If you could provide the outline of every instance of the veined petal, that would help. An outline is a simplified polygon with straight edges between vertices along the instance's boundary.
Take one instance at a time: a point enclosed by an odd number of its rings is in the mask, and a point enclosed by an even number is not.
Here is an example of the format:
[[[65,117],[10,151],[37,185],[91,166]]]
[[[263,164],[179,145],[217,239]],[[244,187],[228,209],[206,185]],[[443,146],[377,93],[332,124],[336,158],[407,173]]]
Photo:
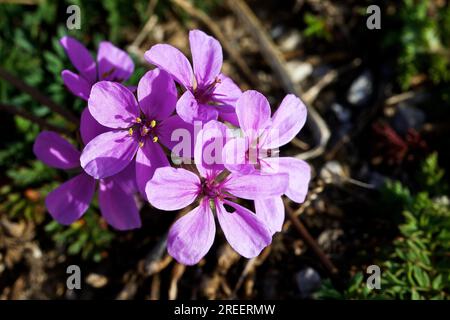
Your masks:
[[[202,87],[214,82],[222,67],[223,59],[222,48],[219,42],[214,38],[199,30],[191,30],[189,34],[190,49],[191,49],[194,73],[199,87]]]
[[[248,138],[243,138],[237,137],[227,142],[222,152],[224,161],[224,165],[229,171],[241,174],[247,174],[251,173],[255,171],[255,163],[252,164],[246,157],[247,152],[249,147]]]
[[[161,167],[170,166],[170,164],[162,148],[158,143],[154,143],[148,140],[144,143],[143,147],[138,150],[136,158],[136,180],[138,187],[139,192],[141,193],[143,197],[146,197],[145,190],[146,185],[149,180],[153,177],[155,170]]]
[[[84,173],[82,173],[62,184],[57,188],[48,194],[45,201],[47,208],[52,217],[60,223],[66,225],[68,225],[79,219],[87,210],[94,194],[95,188],[95,180]]]
[[[43,131],[37,136],[33,147],[33,151],[37,158],[48,166],[60,169],[70,169],[79,167],[80,163],[80,152],[70,143],[55,132],[47,131]]]
[[[217,109],[213,106],[203,104],[199,104],[195,97],[190,91],[186,91],[179,99],[176,105],[177,114],[186,122],[193,124],[195,121],[199,121],[205,123],[211,120],[216,120],[218,117],[218,113]]]
[[[86,81],[83,77],[68,70],[63,70],[61,74],[62,79],[66,87],[75,95],[87,101],[89,98],[90,93],[91,89],[91,84]]]
[[[140,111],[136,100],[132,92],[127,88],[121,84],[114,82],[106,81],[102,81],[95,84],[92,88],[88,103],[89,110],[92,116],[102,125],[111,128],[129,128],[140,115]]]
[[[124,190],[120,184],[108,177],[107,179],[101,180],[99,184],[99,189],[98,193],[100,209],[103,217],[109,225],[118,230],[129,230],[139,228],[141,227],[141,221],[136,203],[133,195]]]
[[[261,169],[263,172],[279,174],[288,174],[289,178],[289,182],[285,194],[292,200],[298,203],[304,202],[308,189],[309,182],[311,177],[311,170],[309,165],[305,161],[290,157],[277,157],[273,158],[264,158],[261,162]]]
[[[255,209],[256,215],[263,221],[270,230],[272,235],[276,232],[281,232],[285,217],[285,209],[283,201],[281,197],[272,197],[274,198],[260,199],[254,199]]]
[[[257,139],[270,124],[270,119],[271,111],[269,103],[265,96],[258,92],[253,90],[248,90],[243,93],[236,103],[236,111],[240,126],[253,145]]]
[[[158,126],[157,131],[157,135],[162,144],[170,150],[180,143],[185,144],[182,151],[178,154],[174,155],[178,157],[192,158],[194,153],[194,145],[196,137],[193,125],[184,121],[179,116],[175,115],[162,121]]]
[[[114,81],[119,82],[123,82],[129,79],[134,70],[134,65],[133,61],[129,55],[124,51],[118,48],[111,43],[107,41],[102,41],[99,45],[97,56],[98,68],[98,79],[103,80]]]
[[[146,190],[147,199],[155,207],[162,210],[178,210],[183,208],[194,202],[200,191],[200,180],[197,175],[187,170],[181,168],[164,167],[156,169],[152,179],[147,183]]]
[[[221,119],[230,123],[235,126],[239,126],[239,122],[237,116],[235,107],[238,100],[242,94],[242,92],[238,86],[228,77],[222,74],[219,75],[220,82],[214,89],[212,96],[212,101],[218,105],[219,115]]]
[[[286,189],[288,186],[288,174],[280,174],[266,175],[254,173],[253,174],[241,175],[231,174],[227,179],[224,185],[223,185],[226,190],[237,197],[252,200],[260,198],[267,198],[275,196],[280,196],[285,193]]]
[[[227,139],[227,127],[222,123],[213,120],[205,124],[198,134],[195,145],[194,154],[195,163],[198,170],[201,175],[206,178],[210,178],[214,177],[224,169],[224,161],[222,157],[222,151]]]
[[[101,134],[111,130],[111,129],[102,125],[96,121],[90,113],[89,108],[86,106],[81,115],[80,126],[80,132],[82,140],[85,145],[89,143],[92,139]]]
[[[228,212],[225,208],[222,202],[216,201],[216,207],[218,220],[227,240],[233,249],[246,258],[252,258],[257,256],[264,248],[270,244],[272,239],[270,230],[266,226],[254,213],[239,205],[226,200],[223,202],[234,209],[234,212]]]
[[[307,115],[307,111],[306,107],[300,99],[292,94],[290,94],[285,97],[272,118],[272,124],[265,134],[264,139],[264,147],[268,149],[274,149],[286,144],[294,138],[305,124]]]
[[[192,89],[194,82],[194,77],[193,73],[192,68],[188,60],[183,53],[176,48],[170,45],[164,44],[158,44],[151,47],[150,50],[146,51],[144,56],[147,61],[152,64],[164,70],[170,74],[173,78],[177,82],[182,85],[188,90]]]
[[[77,40],[69,36],[65,36],[60,39],[60,44],[65,50],[69,58],[73,65],[87,81],[91,84],[96,81],[96,65],[94,60],[89,52],[84,45],[83,45]]]
[[[114,130],[102,134],[93,139],[85,146],[80,159],[81,165],[88,174],[97,179],[107,178],[120,172],[131,162],[138,148],[138,141],[133,137],[129,135],[127,131],[119,130]]]
[[[169,117],[174,112],[177,100],[177,91],[172,77],[165,71],[159,69],[155,69],[148,72],[140,79],[137,92],[140,108],[149,120],[163,120]]]
[[[186,265],[193,265],[199,262],[207,253],[211,247],[214,241],[216,231],[214,217],[209,206],[209,202],[204,200],[200,205],[176,221],[170,229],[168,237],[168,253],[180,263]]]
[[[236,112],[235,111],[231,112],[227,112],[219,109],[219,117],[222,121],[227,122],[236,127],[240,126],[239,125],[239,123]]]
[[[136,180],[136,166],[134,161],[132,161],[125,169],[121,171],[117,174],[106,179],[114,180],[115,183],[120,185],[123,190],[129,194],[134,194],[138,192],[138,190]]]

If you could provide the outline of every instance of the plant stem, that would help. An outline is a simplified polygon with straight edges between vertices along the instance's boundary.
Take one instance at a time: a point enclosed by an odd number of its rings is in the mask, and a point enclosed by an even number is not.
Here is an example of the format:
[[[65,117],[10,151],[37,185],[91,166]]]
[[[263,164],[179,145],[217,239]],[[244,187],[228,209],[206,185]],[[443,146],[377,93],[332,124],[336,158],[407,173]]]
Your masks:
[[[65,134],[71,136],[72,132],[66,129],[52,125],[45,120],[27,112],[16,107],[11,105],[0,103],[0,109],[1,111],[5,111],[11,114],[16,115],[28,120],[37,124],[41,127],[47,129],[60,133]]]
[[[8,82],[18,89],[28,94],[37,101],[42,104],[47,106],[48,108],[64,117],[70,122],[75,123],[78,127],[78,118],[74,115],[68,109],[64,108],[56,103],[48,97],[35,88],[27,84],[23,81],[7,71],[0,66],[0,77]]]

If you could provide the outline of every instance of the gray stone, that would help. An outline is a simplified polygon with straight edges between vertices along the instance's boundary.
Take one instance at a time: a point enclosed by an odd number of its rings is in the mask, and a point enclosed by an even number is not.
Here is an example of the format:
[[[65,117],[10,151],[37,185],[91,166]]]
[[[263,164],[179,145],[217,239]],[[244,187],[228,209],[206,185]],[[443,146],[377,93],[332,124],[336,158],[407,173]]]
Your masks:
[[[346,123],[350,121],[351,117],[352,114],[350,110],[342,106],[341,104],[337,103],[333,103],[331,106],[332,111],[334,112],[338,120],[342,123]]]
[[[362,106],[367,103],[371,96],[373,92],[373,77],[370,71],[366,70],[359,76],[353,81],[347,94],[347,99],[352,105],[357,106]]]
[[[307,78],[312,73],[313,69],[312,65],[308,63],[302,62],[295,60],[286,63],[286,68],[291,78],[294,83],[299,83]]]
[[[306,298],[310,297],[313,293],[319,289],[321,285],[321,278],[318,272],[314,268],[308,267],[303,269],[296,273],[295,278],[296,276],[296,281],[302,298]]]
[[[405,134],[410,128],[417,130],[421,128],[425,121],[425,113],[421,110],[411,105],[403,103],[400,103],[397,108],[397,111],[394,117],[393,126],[396,131],[401,134]]]

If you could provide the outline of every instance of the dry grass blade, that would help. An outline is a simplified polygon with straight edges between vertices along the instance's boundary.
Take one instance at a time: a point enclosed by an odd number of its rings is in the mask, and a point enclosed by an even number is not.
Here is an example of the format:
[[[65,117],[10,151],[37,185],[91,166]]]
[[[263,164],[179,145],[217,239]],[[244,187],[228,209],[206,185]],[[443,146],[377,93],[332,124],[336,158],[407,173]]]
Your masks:
[[[220,26],[210,18],[207,14],[200,10],[196,8],[190,3],[184,0],[172,0],[172,2],[181,8],[187,13],[207,26],[214,36],[218,39],[225,51],[229,54],[230,58],[237,66],[245,77],[248,82],[257,87],[257,84],[254,76],[247,64],[240,54],[230,42],[227,38],[222,31]]]
[[[236,297],[238,291],[242,286],[242,285],[247,277],[251,274],[255,273],[257,267],[261,265],[267,258],[270,254],[271,250],[271,246],[267,246],[260,255],[256,257],[249,260],[246,264],[236,284],[232,294],[233,297]]]
[[[258,44],[263,56],[281,83],[283,87],[287,92],[296,94],[297,96],[302,97],[300,89],[294,84],[285,67],[285,61],[283,56],[267,33],[265,32],[262,24],[245,2],[241,0],[227,0],[228,6],[241,21]],[[314,148],[297,157],[304,159],[309,159],[317,157],[323,154],[330,137],[330,132],[326,123],[317,111],[311,105],[313,101],[304,99],[308,107],[309,114],[307,123],[312,131],[316,145]],[[311,96],[315,98],[316,94],[310,93],[307,97]]]
[[[168,294],[169,300],[174,300],[177,298],[178,294],[178,283],[185,271],[186,267],[182,264],[176,263],[172,271],[172,275]]]
[[[337,268],[322,250],[318,244],[314,239],[300,220],[295,215],[294,211],[290,207],[287,201],[285,201],[285,205],[287,217],[292,223],[294,227],[319,259],[324,267],[327,271],[332,279],[333,279],[337,282],[341,282],[337,276],[339,274],[339,270]]]
[[[32,122],[37,124],[37,125],[43,129],[46,129],[60,133],[68,135],[72,135],[72,132],[64,128],[58,127],[53,125],[49,123],[44,119],[38,117],[32,114],[11,105],[0,103],[0,109],[1,111],[5,111],[11,114],[19,116]]]
[[[74,124],[78,125],[79,122],[77,117],[74,115],[67,109],[57,104],[52,100],[48,97],[35,88],[29,85],[6,70],[0,67],[0,77],[8,82],[18,89],[30,95],[34,99],[38,102],[46,106],[51,110],[59,114]]]

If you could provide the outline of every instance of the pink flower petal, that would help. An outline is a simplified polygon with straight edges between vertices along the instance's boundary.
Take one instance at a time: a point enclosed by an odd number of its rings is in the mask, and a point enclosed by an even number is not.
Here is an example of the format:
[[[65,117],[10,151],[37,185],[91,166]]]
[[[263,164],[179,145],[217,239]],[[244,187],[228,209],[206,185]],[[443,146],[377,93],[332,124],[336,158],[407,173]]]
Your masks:
[[[39,160],[51,167],[62,169],[70,169],[80,167],[80,152],[70,143],[55,132],[47,131],[42,131],[36,138],[33,148],[34,153]]]
[[[111,130],[111,129],[102,125],[95,120],[90,113],[89,109],[87,106],[83,111],[81,115],[80,126],[80,133],[84,144],[88,144],[92,139],[101,134]]]
[[[270,119],[271,111],[269,103],[265,97],[259,92],[252,90],[248,90],[243,93],[236,103],[236,111],[240,126],[245,133],[251,143],[254,143],[259,136],[270,124]]]
[[[106,80],[119,82],[123,82],[129,79],[134,70],[134,65],[133,61],[129,55],[124,51],[118,48],[111,43],[107,41],[102,41],[99,45],[97,56],[98,68],[98,79],[102,80]]]
[[[285,217],[285,209],[283,201],[281,197],[272,197],[274,198],[260,199],[254,199],[255,209],[256,215],[263,221],[270,230],[272,235],[276,232],[281,232]]]
[[[110,179],[115,181],[114,182],[120,185],[122,189],[126,192],[130,194],[134,194],[138,192],[138,190],[136,180],[136,166],[134,161],[132,161],[125,169],[121,171],[117,174],[109,178],[106,179]]]
[[[214,38],[199,30],[193,30],[189,32],[189,39],[192,56],[194,73],[196,78],[198,87],[203,87],[214,82],[220,71],[221,70],[223,61],[222,48],[219,42]]]
[[[198,133],[195,145],[194,155],[195,163],[200,174],[204,177],[213,178],[224,169],[222,154],[223,148],[226,142],[227,128],[224,124],[217,121],[211,121],[204,125],[202,130]]]
[[[180,263],[186,265],[193,265],[199,262],[207,253],[211,247],[214,241],[216,231],[214,217],[207,201],[203,201],[200,205],[176,221],[170,229],[168,237],[168,253]]]
[[[275,196],[280,196],[284,194],[288,185],[288,174],[282,174],[264,175],[254,173],[256,174],[241,175],[231,174],[227,179],[223,187],[229,192],[237,197],[252,200],[260,198],[267,198]]]
[[[285,97],[272,118],[272,125],[265,135],[264,140],[264,147],[268,149],[274,149],[289,143],[298,133],[304,125],[306,121],[307,113],[306,107],[300,99],[292,94],[290,94]]]
[[[219,117],[223,120],[228,122],[235,126],[239,126],[239,122],[237,116],[235,108],[237,101],[243,93],[238,86],[228,77],[220,73],[219,77],[221,81],[215,88],[213,92],[212,99],[218,106],[219,113]]]
[[[174,81],[168,73],[159,69],[155,69],[148,72],[140,79],[137,92],[140,108],[146,116],[148,120],[163,120],[169,117],[174,112],[177,100],[177,92]]]
[[[84,45],[83,46],[80,42],[73,38],[68,36],[64,36],[64,37],[60,39],[60,44],[65,50],[69,58],[73,65],[86,80],[91,84],[96,81],[96,64],[94,60],[89,52]]]
[[[311,176],[311,170],[308,164],[302,160],[290,157],[281,157],[277,158],[263,158],[261,170],[268,173],[284,174],[288,174],[289,178],[289,182],[288,187],[285,193],[290,199],[298,203],[303,203],[308,191],[308,187]]]
[[[118,230],[129,230],[139,228],[141,227],[141,221],[133,194],[128,193],[122,186],[111,178],[108,178],[100,181],[98,195],[100,209],[103,217],[109,225]]]
[[[102,125],[111,128],[129,128],[140,115],[140,111],[136,100],[132,92],[127,88],[119,83],[107,81],[102,81],[95,84],[92,88],[88,104],[91,115]]]
[[[249,159],[246,158],[246,154],[249,147],[248,138],[238,138],[240,137],[229,140],[224,147],[223,152],[224,165],[229,171],[241,174],[249,174],[257,170],[255,168],[255,163],[250,163]]]
[[[61,74],[62,79],[65,85],[69,90],[71,93],[87,101],[89,98],[90,93],[91,89],[91,84],[86,81],[83,77],[68,70],[63,70]]]
[[[138,142],[135,138],[130,136],[127,131],[119,130],[114,130],[102,134],[96,137],[85,146],[80,159],[81,165],[88,174],[97,179],[105,178],[117,174],[129,165],[137,151],[138,147]]]
[[[156,170],[152,179],[148,182],[145,190],[149,202],[155,207],[162,210],[179,210],[193,203],[197,196],[200,190],[200,180],[197,175],[187,170],[181,168],[163,167]]]
[[[138,150],[136,158],[136,179],[139,192],[145,197],[145,188],[147,183],[153,176],[155,170],[161,167],[170,166],[168,159],[160,145],[149,140],[144,143],[143,147]]]
[[[52,217],[60,223],[66,225],[68,225],[79,219],[87,210],[94,194],[95,190],[95,180],[84,173],[82,173],[62,184],[57,188],[48,194],[45,201],[47,208]]]
[[[194,77],[193,73],[192,68],[188,60],[181,51],[170,45],[164,44],[158,44],[153,46],[149,50],[145,52],[145,59],[150,63],[164,70],[170,74],[173,78],[176,81],[187,89],[191,89],[194,83]]]
[[[179,116],[175,115],[166,119],[159,124],[157,128],[157,135],[161,143],[170,150],[180,143],[182,143],[186,146],[183,149],[186,153],[180,152],[174,155],[178,157],[192,158],[194,153],[194,143],[196,138],[193,125],[184,121]]]
[[[216,120],[218,117],[218,113],[217,109],[213,106],[202,104],[198,104],[198,102],[190,91],[186,91],[179,99],[176,105],[177,114],[185,121],[192,124],[196,121],[201,121],[203,124],[211,120]]]
[[[235,250],[241,255],[247,258],[257,257],[264,248],[270,244],[272,239],[270,230],[265,226],[264,222],[257,217],[254,213],[239,205],[225,200],[225,203],[234,209],[234,212],[228,212],[225,208],[222,202],[216,202],[216,207],[218,220],[226,238],[230,245]]]

